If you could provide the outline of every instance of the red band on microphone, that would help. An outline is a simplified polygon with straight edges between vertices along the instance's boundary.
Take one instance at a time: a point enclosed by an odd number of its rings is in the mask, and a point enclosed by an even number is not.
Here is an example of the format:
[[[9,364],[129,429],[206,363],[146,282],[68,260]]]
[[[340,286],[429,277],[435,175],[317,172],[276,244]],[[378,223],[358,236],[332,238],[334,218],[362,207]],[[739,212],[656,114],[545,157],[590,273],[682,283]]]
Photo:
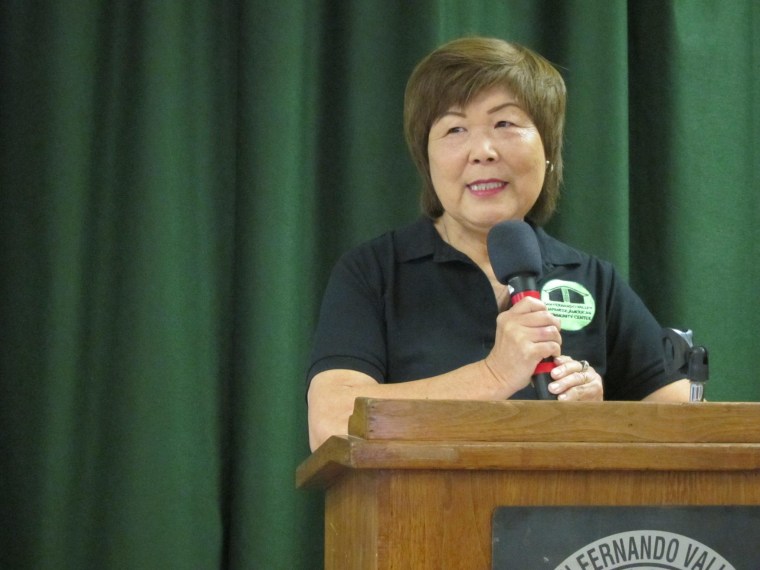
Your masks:
[[[549,373],[557,366],[552,359],[547,361],[541,361],[536,367],[534,374],[535,375],[546,373]]]
[[[537,291],[529,290],[527,291],[519,292],[511,296],[511,303],[514,305],[525,297],[532,297],[540,300],[540,293]]]

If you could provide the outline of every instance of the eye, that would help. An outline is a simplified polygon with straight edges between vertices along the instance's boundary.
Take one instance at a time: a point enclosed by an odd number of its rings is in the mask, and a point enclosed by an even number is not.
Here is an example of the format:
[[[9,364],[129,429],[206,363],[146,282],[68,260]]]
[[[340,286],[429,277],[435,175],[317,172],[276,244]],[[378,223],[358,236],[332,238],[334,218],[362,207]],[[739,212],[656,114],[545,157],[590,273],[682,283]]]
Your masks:
[[[501,128],[508,127],[514,125],[511,121],[503,120],[496,122],[495,128]]]
[[[460,133],[465,131],[464,127],[456,126],[448,129],[446,133],[447,135],[450,134],[455,134]]]

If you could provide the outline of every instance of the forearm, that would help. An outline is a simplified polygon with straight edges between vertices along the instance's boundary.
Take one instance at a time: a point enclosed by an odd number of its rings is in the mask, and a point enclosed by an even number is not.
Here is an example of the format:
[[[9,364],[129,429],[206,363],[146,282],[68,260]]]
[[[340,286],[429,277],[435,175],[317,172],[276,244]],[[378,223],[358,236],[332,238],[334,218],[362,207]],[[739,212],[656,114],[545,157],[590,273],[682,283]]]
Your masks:
[[[359,397],[386,399],[443,399],[466,400],[501,400],[509,398],[517,390],[501,382],[489,369],[484,361],[478,361],[438,376],[406,382],[381,384],[365,374],[349,370],[331,370],[318,374],[312,381],[308,394],[310,447],[314,450],[332,435],[346,435],[348,427],[348,419],[352,412],[355,399]]]
[[[688,379],[682,379],[676,381],[661,388],[650,394],[644,398],[644,401],[668,403],[666,402],[688,402],[690,398],[690,383]]]

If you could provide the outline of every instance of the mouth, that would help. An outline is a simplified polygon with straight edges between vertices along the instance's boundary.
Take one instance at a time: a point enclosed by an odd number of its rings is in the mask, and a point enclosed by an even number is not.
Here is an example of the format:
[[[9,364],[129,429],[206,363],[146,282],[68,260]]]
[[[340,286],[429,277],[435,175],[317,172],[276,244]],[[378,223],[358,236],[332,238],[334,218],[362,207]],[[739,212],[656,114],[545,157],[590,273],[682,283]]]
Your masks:
[[[506,181],[500,180],[479,180],[467,185],[468,190],[475,195],[480,196],[489,196],[500,192],[506,188],[508,184]]]

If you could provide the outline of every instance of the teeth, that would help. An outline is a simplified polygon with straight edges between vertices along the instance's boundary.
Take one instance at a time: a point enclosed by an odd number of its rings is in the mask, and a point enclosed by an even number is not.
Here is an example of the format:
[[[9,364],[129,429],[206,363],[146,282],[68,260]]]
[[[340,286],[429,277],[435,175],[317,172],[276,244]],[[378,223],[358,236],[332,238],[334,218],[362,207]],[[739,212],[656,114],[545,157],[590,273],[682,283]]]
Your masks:
[[[484,191],[491,190],[499,188],[503,186],[503,182],[491,182],[487,183],[472,184],[468,187],[474,191]]]

